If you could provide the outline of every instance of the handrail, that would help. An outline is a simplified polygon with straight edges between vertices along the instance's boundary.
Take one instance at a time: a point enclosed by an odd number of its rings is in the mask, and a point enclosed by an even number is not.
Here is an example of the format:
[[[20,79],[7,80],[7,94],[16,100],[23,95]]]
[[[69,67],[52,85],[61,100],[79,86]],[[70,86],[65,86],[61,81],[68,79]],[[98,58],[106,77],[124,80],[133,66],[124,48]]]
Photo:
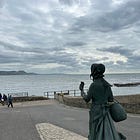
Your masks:
[[[8,94],[13,96],[14,97],[20,97],[24,96],[28,97],[29,96],[28,92],[17,92],[13,93],[8,93]]]
[[[59,93],[62,94],[67,94],[73,96],[81,96],[81,91],[77,89],[78,90],[66,90],[54,91],[50,91],[44,92],[44,96],[47,96],[47,98],[52,97],[54,97],[54,95]],[[85,89],[85,92],[89,90],[87,89]]]

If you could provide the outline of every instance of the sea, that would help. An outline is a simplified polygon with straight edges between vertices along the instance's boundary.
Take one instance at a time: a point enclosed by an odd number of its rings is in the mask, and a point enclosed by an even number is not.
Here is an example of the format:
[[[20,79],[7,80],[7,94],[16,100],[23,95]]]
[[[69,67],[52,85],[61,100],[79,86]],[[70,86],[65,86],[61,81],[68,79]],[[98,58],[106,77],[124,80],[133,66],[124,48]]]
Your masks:
[[[0,93],[3,94],[15,94],[17,93],[28,92],[29,97],[30,96],[44,96],[44,93],[47,92],[61,91],[72,90],[79,90],[79,85],[82,80],[85,84],[85,89],[88,89],[92,81],[89,76],[88,74],[49,74],[47,75],[12,75],[0,76]],[[104,77],[109,83],[113,85],[115,83],[129,83],[140,82],[140,73],[127,73],[123,74],[105,74],[105,77]],[[128,87],[118,87],[112,86],[113,95],[129,95],[140,94],[140,86]]]

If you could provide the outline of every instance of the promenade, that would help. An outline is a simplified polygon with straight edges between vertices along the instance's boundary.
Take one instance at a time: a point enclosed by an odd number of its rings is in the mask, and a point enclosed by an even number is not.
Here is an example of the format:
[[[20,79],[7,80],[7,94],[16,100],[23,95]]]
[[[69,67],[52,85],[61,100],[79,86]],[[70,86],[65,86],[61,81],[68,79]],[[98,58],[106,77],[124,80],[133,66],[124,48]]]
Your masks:
[[[77,108],[66,106],[62,104],[60,104],[56,101],[52,100],[45,100],[43,101],[38,101],[26,102],[16,103],[14,104],[14,108],[7,108],[7,106],[0,106],[0,140],[87,140],[88,132],[88,109]],[[128,114],[128,119],[122,122],[118,123],[115,124],[116,128],[121,132],[127,136],[127,140],[139,140],[140,136],[140,115]]]

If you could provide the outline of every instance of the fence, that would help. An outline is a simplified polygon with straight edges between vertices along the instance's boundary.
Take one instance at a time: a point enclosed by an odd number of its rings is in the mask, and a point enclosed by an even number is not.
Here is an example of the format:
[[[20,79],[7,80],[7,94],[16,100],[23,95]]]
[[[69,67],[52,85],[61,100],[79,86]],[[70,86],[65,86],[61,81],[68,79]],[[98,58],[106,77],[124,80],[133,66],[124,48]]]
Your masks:
[[[60,91],[50,91],[44,92],[44,97],[50,98],[54,98],[54,95],[57,94],[66,94],[72,96],[81,96],[81,94],[80,90],[62,90]],[[28,92],[19,92],[15,93],[9,93],[9,95],[12,95],[14,97],[24,97],[22,96],[28,97],[29,96]],[[87,92],[87,89],[85,89],[85,92]]]
[[[9,95],[12,95],[14,97],[24,97],[22,96],[28,97],[28,92],[18,92],[16,93],[9,93]]]
[[[54,98],[54,95],[57,94],[63,94],[73,96],[81,96],[81,94],[80,90],[62,90],[60,91],[50,91],[44,92],[44,96],[48,98]],[[85,89],[85,92],[87,92],[87,89]]]

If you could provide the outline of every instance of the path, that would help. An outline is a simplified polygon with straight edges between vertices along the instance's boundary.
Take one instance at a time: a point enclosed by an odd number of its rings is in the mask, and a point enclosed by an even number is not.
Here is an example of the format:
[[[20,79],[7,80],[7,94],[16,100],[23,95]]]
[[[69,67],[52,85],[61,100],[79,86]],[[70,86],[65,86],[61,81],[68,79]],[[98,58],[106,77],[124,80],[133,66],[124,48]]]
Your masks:
[[[58,103],[54,101],[33,101],[35,102],[18,103],[14,104],[14,108],[8,108],[5,106],[0,106],[0,133],[1,135],[0,140],[34,140],[47,140],[54,138],[54,140],[62,140],[60,139],[67,140],[87,140],[88,130],[88,109],[84,109],[69,107]],[[116,128],[120,131],[127,136],[127,140],[139,140],[140,136],[140,115],[135,115],[129,114],[127,120],[116,124]]]

